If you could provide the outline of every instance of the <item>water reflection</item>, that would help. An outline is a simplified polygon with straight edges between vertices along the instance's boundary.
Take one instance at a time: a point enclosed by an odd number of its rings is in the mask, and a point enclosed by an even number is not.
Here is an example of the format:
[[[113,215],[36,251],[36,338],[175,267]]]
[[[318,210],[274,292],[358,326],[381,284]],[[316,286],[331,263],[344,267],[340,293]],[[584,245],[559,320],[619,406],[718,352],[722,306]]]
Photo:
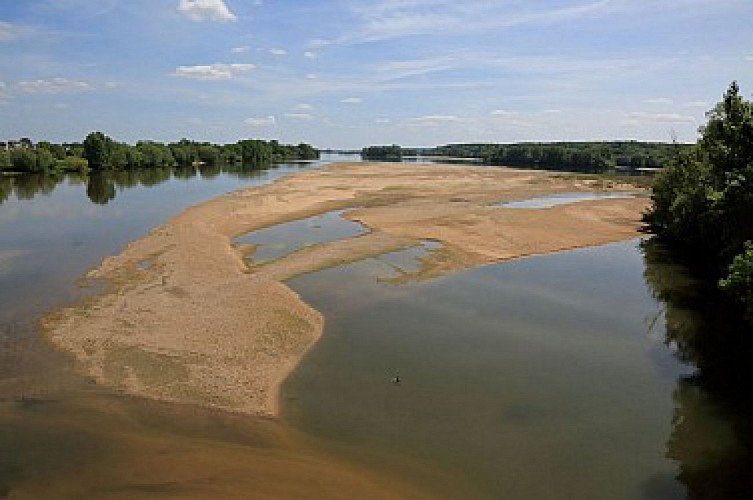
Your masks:
[[[538,197],[520,201],[508,202],[504,202],[494,205],[502,208],[523,209],[536,209],[551,208],[556,206],[572,204],[577,202],[584,201],[611,199],[623,199],[636,197],[639,193],[620,192],[616,193],[610,192],[572,192],[570,193],[561,193],[543,197]]]
[[[258,230],[236,239],[236,243],[254,246],[250,259],[253,265],[260,265],[277,259],[307,247],[358,236],[367,232],[367,228],[359,223],[350,220],[344,217],[345,210],[340,210],[289,222]]]
[[[667,443],[666,456],[678,464],[677,479],[686,486],[688,498],[723,499],[753,498],[753,380],[750,359],[753,352],[753,339],[750,326],[741,320],[739,312],[732,310],[715,289],[692,278],[682,266],[674,262],[665,248],[654,240],[643,244],[646,267],[644,276],[656,299],[665,304],[666,344],[677,352],[678,357],[695,368],[693,373],[679,378],[673,397],[675,406],[671,436]]]
[[[93,204],[104,205],[115,199],[119,191],[141,186],[152,187],[174,179],[179,180],[187,180],[199,177],[206,180],[211,180],[223,174],[239,179],[253,179],[274,166],[270,164],[258,164],[256,165],[212,165],[153,168],[82,173],[30,174],[7,176],[0,176],[0,204],[14,197],[18,200],[31,200],[37,196],[51,193],[61,184],[65,182],[71,185],[86,184],[86,195]]]
[[[672,396],[678,376],[689,371],[661,343],[646,335],[648,320],[656,316],[658,304],[644,285],[644,259],[633,241],[492,265],[428,281],[394,283],[394,257],[371,259],[294,278],[288,282],[296,292],[326,316],[325,333],[284,385],[282,405],[284,418],[310,434],[348,446],[358,449],[377,449],[420,459],[458,481],[467,481],[464,498],[681,498],[685,490],[675,479],[675,461],[666,459],[665,443],[670,432],[674,407]],[[397,372],[403,382],[397,387],[389,382]]]

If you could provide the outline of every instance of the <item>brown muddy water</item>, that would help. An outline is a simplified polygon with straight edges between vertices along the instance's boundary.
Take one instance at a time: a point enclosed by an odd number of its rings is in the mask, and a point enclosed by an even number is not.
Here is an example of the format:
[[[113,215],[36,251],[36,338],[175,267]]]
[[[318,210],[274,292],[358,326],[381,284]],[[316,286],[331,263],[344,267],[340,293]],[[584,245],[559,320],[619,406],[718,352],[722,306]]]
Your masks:
[[[183,208],[227,191],[264,182],[302,168],[290,165],[271,171],[167,172],[93,179],[1,179],[0,193],[9,193],[0,210],[0,495],[23,498],[139,497],[143,496],[337,498],[439,497],[458,498],[748,498],[753,496],[752,424],[749,329],[738,322],[656,244],[634,241],[497,264],[425,282],[411,281],[424,255],[438,247],[436,243],[294,278],[288,284],[326,317],[326,332],[283,387],[281,419],[262,419],[122,397],[75,375],[67,358],[48,349],[39,338],[34,321],[43,312],[82,296],[74,282],[91,266]],[[361,230],[335,213],[247,237],[272,258],[308,245],[357,235]]]

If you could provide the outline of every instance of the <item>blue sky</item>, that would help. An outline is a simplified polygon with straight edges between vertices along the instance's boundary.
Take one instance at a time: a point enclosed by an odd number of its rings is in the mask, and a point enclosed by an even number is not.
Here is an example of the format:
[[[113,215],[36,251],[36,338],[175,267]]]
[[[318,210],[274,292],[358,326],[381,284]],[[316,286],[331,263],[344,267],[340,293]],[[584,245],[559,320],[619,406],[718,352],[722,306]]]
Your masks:
[[[225,143],[248,137],[310,142],[320,147],[354,147],[382,143],[425,146],[454,142],[493,142],[626,139],[694,141],[707,112],[734,78],[748,97],[753,93],[753,2],[749,0],[309,0],[0,0],[0,137],[80,141],[91,130],[101,130],[119,140],[191,138]]]

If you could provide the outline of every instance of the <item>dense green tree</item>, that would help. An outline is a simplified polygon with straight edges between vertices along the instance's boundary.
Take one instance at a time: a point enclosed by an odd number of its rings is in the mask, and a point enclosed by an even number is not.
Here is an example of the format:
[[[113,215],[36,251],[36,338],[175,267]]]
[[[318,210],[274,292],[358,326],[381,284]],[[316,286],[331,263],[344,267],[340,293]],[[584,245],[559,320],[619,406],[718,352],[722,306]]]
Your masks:
[[[53,144],[46,141],[42,141],[37,144],[37,149],[44,149],[50,152],[54,156],[55,160],[61,160],[65,158],[66,154],[65,148],[59,144]]]
[[[214,165],[219,163],[220,157],[220,153],[218,149],[211,145],[206,144],[198,147],[198,154],[199,160],[205,164],[210,165]]]
[[[47,149],[41,148],[36,150],[36,155],[37,171],[46,172],[52,170],[56,165],[56,160],[51,151]]]
[[[38,172],[37,161],[37,156],[34,150],[30,149],[18,149],[10,152],[10,157],[13,170],[20,172]]]
[[[749,318],[753,321],[753,243],[747,241],[744,251],[733,259],[732,263],[729,267],[729,271],[726,278],[722,279],[720,283],[721,288],[733,296],[738,297],[741,302],[746,305]]]
[[[91,168],[96,169],[106,168],[110,166],[110,156],[113,145],[112,140],[101,132],[92,132],[85,138],[83,145],[83,155],[88,161]]]
[[[753,314],[753,284],[749,279],[751,255],[748,242],[753,241],[753,136],[753,105],[741,96],[737,84],[732,82],[722,101],[708,115],[708,123],[701,130],[701,139],[690,152],[678,154],[657,179],[652,197],[653,205],[644,218],[654,232],[666,238],[699,268],[709,275],[718,278],[727,276],[719,284],[747,304]]]

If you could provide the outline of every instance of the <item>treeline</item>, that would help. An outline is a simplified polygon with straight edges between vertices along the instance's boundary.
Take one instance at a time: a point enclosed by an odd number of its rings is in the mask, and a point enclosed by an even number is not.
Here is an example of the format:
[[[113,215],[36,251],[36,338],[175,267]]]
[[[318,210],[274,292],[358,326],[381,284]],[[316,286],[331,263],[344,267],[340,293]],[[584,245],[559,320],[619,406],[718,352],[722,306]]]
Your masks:
[[[747,307],[749,318],[753,320],[753,104],[741,97],[737,83],[733,82],[719,104],[708,115],[708,122],[701,130],[701,137],[696,145],[676,157],[656,179],[652,197],[653,205],[645,217],[650,229],[667,241],[698,270],[717,282],[720,287]]]
[[[391,145],[389,146],[372,146],[364,148],[361,153],[361,157],[365,160],[388,161],[401,161],[403,156],[403,149],[398,145]]]
[[[614,141],[610,142],[573,142],[498,144],[481,143],[467,144],[451,144],[428,149],[420,148],[402,148],[398,146],[373,146],[362,150],[363,159],[399,161],[404,156],[431,156],[480,159],[486,165],[524,167],[583,172],[602,172],[620,167],[629,170],[641,168],[661,168],[675,157],[679,151],[689,149],[688,145],[626,141]]]
[[[308,144],[286,145],[274,141],[252,140],[243,140],[233,144],[220,145],[186,140],[167,144],[150,141],[140,141],[135,145],[118,142],[100,132],[91,132],[82,143],[53,144],[48,142],[13,149],[9,151],[0,150],[0,170],[30,173],[47,173],[56,171],[152,168],[195,165],[221,165],[244,164],[261,165],[277,162],[319,159],[319,151]]]

